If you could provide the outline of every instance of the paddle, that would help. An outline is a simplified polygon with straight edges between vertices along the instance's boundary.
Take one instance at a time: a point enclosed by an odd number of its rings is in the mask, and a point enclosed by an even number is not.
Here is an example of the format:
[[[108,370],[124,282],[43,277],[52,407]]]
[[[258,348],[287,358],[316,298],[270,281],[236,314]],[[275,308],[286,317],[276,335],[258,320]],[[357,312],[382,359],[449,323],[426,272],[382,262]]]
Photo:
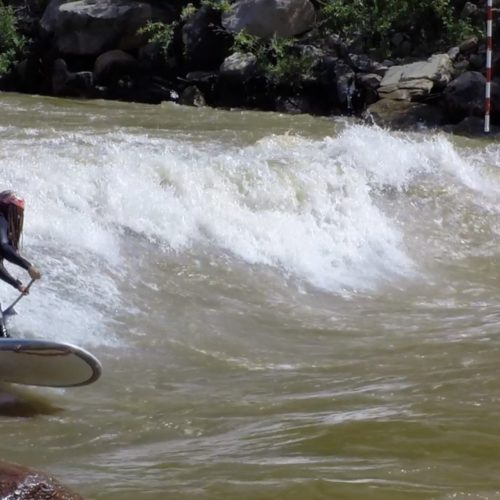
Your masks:
[[[14,307],[21,299],[22,297],[26,295],[26,291],[28,291],[33,283],[34,283],[35,279],[32,279],[27,286],[25,292],[20,294],[18,298],[6,309],[3,312],[3,316],[16,314]]]

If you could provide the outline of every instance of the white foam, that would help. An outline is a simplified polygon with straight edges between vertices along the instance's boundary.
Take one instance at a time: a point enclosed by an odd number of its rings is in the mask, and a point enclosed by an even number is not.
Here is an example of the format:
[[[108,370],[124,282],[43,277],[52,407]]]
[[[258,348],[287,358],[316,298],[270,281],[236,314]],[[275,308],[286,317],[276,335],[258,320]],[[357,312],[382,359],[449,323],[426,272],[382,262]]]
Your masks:
[[[154,138],[140,131],[112,131],[99,135],[90,129],[63,135],[51,130],[28,130],[5,139],[0,157],[1,189],[15,187],[27,198],[26,251],[30,258],[47,266],[52,281],[62,276],[60,289],[48,294],[43,309],[57,308],[67,310],[69,317],[96,318],[95,329],[100,321],[97,312],[103,309],[96,291],[106,282],[106,303],[117,304],[121,300],[114,279],[131,279],[123,265],[122,253],[130,234],[139,234],[161,249],[182,252],[199,244],[212,246],[248,263],[275,267],[286,274],[327,290],[338,291],[369,288],[398,275],[411,275],[416,268],[406,251],[404,230],[396,214],[386,213],[379,202],[381,189],[389,188],[401,191],[425,176],[434,176],[438,182],[455,182],[479,193],[487,192],[493,200],[499,191],[498,177],[479,171],[483,160],[455,147],[444,137],[410,137],[369,127],[351,126],[338,136],[315,140],[294,136],[269,136],[250,146],[239,147],[218,142],[192,143],[187,137],[174,139],[159,130]],[[68,262],[73,262],[72,276],[75,280],[69,279]],[[50,321],[44,312],[39,319]]]

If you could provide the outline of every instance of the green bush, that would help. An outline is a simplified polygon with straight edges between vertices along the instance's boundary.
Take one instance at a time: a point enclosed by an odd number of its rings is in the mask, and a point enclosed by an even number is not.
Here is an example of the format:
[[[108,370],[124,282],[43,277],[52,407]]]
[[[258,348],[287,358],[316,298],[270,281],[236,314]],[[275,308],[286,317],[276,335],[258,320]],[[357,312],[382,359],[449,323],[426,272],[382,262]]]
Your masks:
[[[286,83],[292,86],[300,85],[301,78],[309,73],[311,69],[312,61],[297,50],[292,39],[287,39],[274,36],[269,41],[246,33],[242,31],[235,35],[232,51],[237,52],[250,53],[255,55],[259,66],[263,73],[267,75],[275,84]]]
[[[165,58],[167,57],[169,48],[172,43],[177,22],[168,23],[158,22],[153,22],[149,21],[145,26],[141,27],[138,31],[139,34],[145,34],[148,38],[148,42],[158,44],[161,52]]]
[[[17,23],[14,11],[10,6],[5,6],[0,0],[0,76],[7,74],[23,55],[26,45],[26,39],[17,32]]]
[[[231,4],[229,0],[201,0],[201,5],[210,7],[223,13],[228,12],[231,8]]]
[[[452,0],[320,0],[320,23],[322,28],[345,36],[360,34],[366,39],[369,46],[383,46],[390,34],[397,31],[409,34],[415,43],[423,43],[437,47],[458,43],[468,36],[477,32],[479,27],[473,25],[471,19],[460,19],[452,4]]]

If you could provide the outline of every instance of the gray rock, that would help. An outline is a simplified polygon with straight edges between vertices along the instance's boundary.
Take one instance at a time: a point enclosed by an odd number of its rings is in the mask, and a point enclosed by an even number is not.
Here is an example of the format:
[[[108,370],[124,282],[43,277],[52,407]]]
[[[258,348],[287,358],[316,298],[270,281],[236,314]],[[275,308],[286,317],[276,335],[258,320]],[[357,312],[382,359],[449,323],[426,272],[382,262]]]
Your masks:
[[[54,61],[52,73],[52,91],[54,95],[61,96],[87,96],[91,94],[93,90],[93,73],[88,71],[77,72],[75,73],[68,70],[66,62],[62,59],[58,59]]]
[[[419,99],[428,95],[436,88],[442,88],[451,80],[453,72],[453,67],[450,57],[446,54],[437,54],[432,56],[426,61],[417,62],[406,65],[393,66],[387,70],[380,84],[379,93],[387,97],[391,94],[399,90],[403,91],[402,95],[408,95],[410,99]]]
[[[184,50],[185,62],[190,68],[198,70],[213,70],[218,69],[224,60],[229,54],[229,50],[232,43],[231,37],[220,28],[220,13],[217,11],[206,6],[204,6],[196,12],[182,28],[182,39],[184,46]]]
[[[490,138],[494,136],[498,138],[500,134],[500,127],[494,125],[490,126],[490,133],[485,135],[484,128],[484,118],[472,116],[469,116],[457,124],[453,125],[446,125],[443,129],[444,131],[458,135],[470,137],[475,137]]]
[[[186,88],[181,94],[178,101],[179,104],[197,107],[202,107],[206,106],[205,99],[201,91],[197,87],[193,85]]]
[[[238,0],[232,6],[231,10],[223,15],[222,24],[226,30],[236,33],[243,31],[251,35],[267,38],[274,36],[283,37],[291,37],[305,32],[313,28],[316,18],[314,7],[309,0]]]
[[[46,7],[42,17],[40,21],[40,26],[42,30],[46,34],[50,34],[54,32],[56,27],[57,21],[59,14],[59,10],[60,6],[72,0],[50,0]]]
[[[460,53],[460,48],[458,47],[451,47],[453,48],[449,49],[448,53],[447,53],[451,60],[454,62]]]
[[[426,79],[430,80],[436,84],[445,84],[450,81],[452,66],[450,57],[446,54],[435,54],[426,61],[415,62],[407,65],[393,66],[387,71],[381,84],[383,86],[393,84],[397,84],[401,81],[406,81],[414,79]]]
[[[439,108],[425,104],[406,101],[387,99],[382,99],[369,106],[365,115],[365,119],[375,123],[380,126],[385,126],[393,128],[410,130],[417,129],[422,126],[431,128],[439,126],[445,123],[445,115]]]
[[[145,25],[148,20],[164,20],[169,17],[167,11],[154,9],[150,4],[133,0],[81,0],[57,5],[59,0],[53,0],[47,9],[42,20],[47,31],[54,31],[56,48],[63,54],[80,55],[97,55],[107,50],[116,48],[129,49],[136,49],[145,42],[145,37],[137,34],[139,28]]]
[[[478,38],[474,36],[468,39],[461,43],[459,47],[460,51],[460,53],[464,54],[465,53],[471,53],[477,51],[479,44]]]
[[[365,74],[359,74],[356,76],[356,80],[359,86],[375,90],[379,88],[382,77],[379,75],[372,73]]]
[[[101,54],[95,61],[93,72],[96,84],[101,85],[107,85],[116,83],[120,79],[126,76],[132,76],[132,77],[138,73],[138,61],[131,55],[121,50],[117,49]]]
[[[485,76],[478,72],[469,71],[464,73],[451,82],[446,88],[443,94],[445,108],[449,115],[456,120],[471,116],[484,116],[484,102]],[[498,83],[492,85],[492,101],[494,106],[500,96]]]
[[[220,77],[237,82],[243,82],[255,74],[257,67],[257,57],[253,54],[246,54],[237,52],[226,58],[220,68]]]

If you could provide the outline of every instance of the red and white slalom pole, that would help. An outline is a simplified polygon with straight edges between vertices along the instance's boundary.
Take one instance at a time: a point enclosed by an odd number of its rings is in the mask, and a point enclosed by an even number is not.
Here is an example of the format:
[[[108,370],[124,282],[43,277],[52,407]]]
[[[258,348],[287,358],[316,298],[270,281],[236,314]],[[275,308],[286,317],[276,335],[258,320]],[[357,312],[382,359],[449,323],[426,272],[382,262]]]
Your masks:
[[[487,42],[486,65],[486,79],[485,102],[485,120],[484,129],[485,133],[490,133],[490,122],[491,100],[491,91],[492,69],[492,51],[493,45],[492,36],[493,14],[493,0],[487,0]]]

